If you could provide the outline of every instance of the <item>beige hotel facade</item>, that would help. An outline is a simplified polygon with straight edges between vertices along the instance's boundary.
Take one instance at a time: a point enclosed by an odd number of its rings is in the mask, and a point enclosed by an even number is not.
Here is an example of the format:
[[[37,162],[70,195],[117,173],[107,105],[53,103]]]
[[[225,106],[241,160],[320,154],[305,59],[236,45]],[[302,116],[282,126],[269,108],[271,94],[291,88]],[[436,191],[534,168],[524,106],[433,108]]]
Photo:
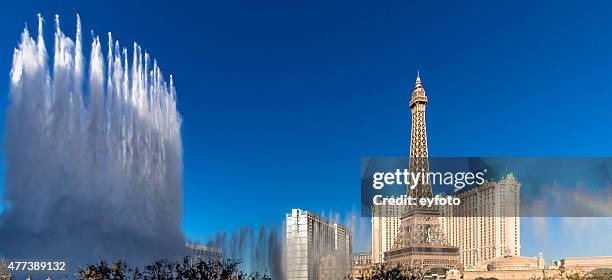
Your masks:
[[[379,263],[384,262],[384,252],[391,250],[393,246],[400,227],[401,219],[400,219],[403,207],[395,205],[385,205],[383,206],[373,206],[373,211],[371,220],[372,226],[372,246],[371,244],[372,252],[372,263]]]
[[[461,192],[457,195],[461,200],[461,205],[441,208],[440,224],[450,245],[460,247],[461,261],[466,269],[473,267],[479,262],[503,256],[519,256],[521,252],[520,231],[520,184],[511,173],[497,182],[487,182],[481,186]],[[384,262],[384,253],[392,248],[400,226],[401,206],[386,206],[374,207],[372,219],[372,263]]]
[[[487,182],[480,186],[457,194],[461,200],[461,204],[457,206],[449,206],[442,208],[440,221],[449,244],[460,248],[461,259],[466,269],[473,267],[479,262],[505,256],[520,256],[521,252],[520,233],[520,184],[511,173],[497,182]]]

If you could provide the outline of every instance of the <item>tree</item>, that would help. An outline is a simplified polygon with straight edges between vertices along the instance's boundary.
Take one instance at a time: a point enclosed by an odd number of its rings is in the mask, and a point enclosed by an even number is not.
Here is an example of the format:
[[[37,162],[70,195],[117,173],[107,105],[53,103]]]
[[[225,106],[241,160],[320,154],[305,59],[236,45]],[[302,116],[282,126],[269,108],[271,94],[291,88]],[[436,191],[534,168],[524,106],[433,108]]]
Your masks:
[[[101,261],[97,264],[88,266],[78,270],[77,277],[78,280],[263,280],[270,279],[266,273],[254,273],[248,274],[239,270],[240,261],[231,259],[223,261],[215,261],[193,260],[186,257],[182,262],[176,262],[165,259],[159,260],[145,267],[142,273],[138,267],[132,268],[122,261],[115,261],[110,265],[105,261]]]
[[[393,266],[389,266],[383,263],[372,266],[370,270],[365,273],[365,275],[361,275],[358,279],[371,280],[419,280],[423,279],[423,274],[420,270],[414,269],[409,269],[405,267],[399,265]]]
[[[4,259],[0,259],[0,280],[8,280],[13,279],[13,278],[8,268],[8,262]]]
[[[113,262],[110,266],[106,261],[103,260],[98,263],[94,265],[89,265],[83,269],[79,269],[77,274],[77,278],[81,280],[126,280],[126,273],[132,270],[127,267],[126,263],[122,261],[117,261]]]

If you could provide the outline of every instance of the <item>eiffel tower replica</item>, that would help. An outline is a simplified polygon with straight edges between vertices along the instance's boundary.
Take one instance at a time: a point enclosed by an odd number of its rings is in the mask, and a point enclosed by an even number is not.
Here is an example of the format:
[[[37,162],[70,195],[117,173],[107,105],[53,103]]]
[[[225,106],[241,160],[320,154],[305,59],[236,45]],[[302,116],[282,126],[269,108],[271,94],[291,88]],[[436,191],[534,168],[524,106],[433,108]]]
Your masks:
[[[439,222],[439,208],[415,205],[406,207],[402,214],[400,227],[394,244],[391,250],[385,252],[385,262],[394,265],[398,265],[418,270],[424,273],[430,273],[448,270],[452,268],[461,269],[459,247],[449,246]],[[421,82],[420,76],[417,72],[416,84],[409,105],[412,112],[412,119],[409,167],[410,172],[422,172],[426,175],[429,170],[428,152],[425,115],[425,108],[428,100]],[[417,199],[433,197],[431,185],[420,180],[414,189],[408,188],[408,195]]]

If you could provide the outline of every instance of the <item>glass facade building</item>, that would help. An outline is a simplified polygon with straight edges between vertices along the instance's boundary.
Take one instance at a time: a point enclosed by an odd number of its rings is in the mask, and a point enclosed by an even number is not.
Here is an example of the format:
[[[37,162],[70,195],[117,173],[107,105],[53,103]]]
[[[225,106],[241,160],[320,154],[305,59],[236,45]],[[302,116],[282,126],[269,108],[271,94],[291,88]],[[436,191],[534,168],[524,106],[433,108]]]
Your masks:
[[[322,279],[326,280],[341,279],[347,274],[350,268],[352,259],[352,232],[344,226],[337,223],[331,222],[309,211],[298,209],[292,209],[291,213],[286,213],[286,271],[288,280],[317,280]]]

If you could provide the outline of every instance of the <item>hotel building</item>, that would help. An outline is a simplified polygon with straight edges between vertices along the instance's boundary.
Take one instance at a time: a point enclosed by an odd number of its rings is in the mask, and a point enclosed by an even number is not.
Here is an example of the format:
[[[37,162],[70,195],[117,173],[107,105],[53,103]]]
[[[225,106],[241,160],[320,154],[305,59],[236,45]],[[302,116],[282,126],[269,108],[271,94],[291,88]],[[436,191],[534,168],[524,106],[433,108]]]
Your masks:
[[[511,173],[498,182],[489,181],[478,187],[465,190],[455,195],[461,199],[461,206],[448,206],[441,209],[442,213],[440,220],[442,227],[449,244],[459,247],[463,265],[468,270],[479,262],[495,258],[507,256],[519,256],[521,247],[520,238],[520,184]]]
[[[398,233],[401,221],[402,207],[400,206],[386,205],[384,206],[373,206],[371,222],[372,250],[372,255],[371,259],[372,263],[380,263],[384,262],[384,253],[392,248],[395,242],[397,234]]]
[[[353,256],[353,266],[363,266],[372,264],[372,256],[371,252],[361,252],[357,253],[354,253]]]
[[[189,260],[191,264],[194,264],[201,261],[208,262],[217,261],[221,261],[223,258],[223,254],[220,248],[211,247],[202,245],[198,243],[192,242],[187,242],[185,245],[189,252],[190,259]]]
[[[291,213],[286,213],[286,271],[288,280],[318,280],[325,276],[325,280],[330,279],[341,279],[348,273],[351,266],[352,256],[352,233],[344,226],[327,220],[309,211],[298,209],[292,209]]]

